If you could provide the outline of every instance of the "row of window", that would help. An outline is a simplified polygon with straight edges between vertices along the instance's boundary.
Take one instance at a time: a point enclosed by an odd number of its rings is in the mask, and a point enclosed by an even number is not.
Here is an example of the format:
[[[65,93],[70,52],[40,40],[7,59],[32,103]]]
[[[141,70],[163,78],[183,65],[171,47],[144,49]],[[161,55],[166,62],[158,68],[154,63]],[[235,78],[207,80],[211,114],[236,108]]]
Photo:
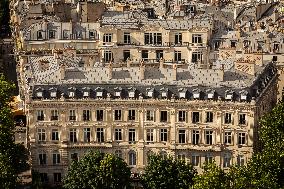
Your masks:
[[[202,121],[201,116],[201,112],[192,112],[191,115],[191,122],[194,123],[206,122],[207,123],[213,123],[214,119],[214,113],[212,112],[206,112],[205,116],[206,116],[204,121]],[[177,122],[189,122],[188,118],[188,112],[184,110],[181,110],[177,112]],[[113,111],[113,120],[116,121],[123,121],[123,111],[119,109]],[[153,110],[146,110],[145,121],[152,121],[152,122],[156,121],[155,117],[155,111]],[[169,122],[170,118],[169,111],[162,111],[164,110],[160,111],[160,117],[159,121],[162,122]],[[129,110],[128,111],[127,120],[130,121],[134,121],[138,118],[137,111],[133,109]],[[81,120],[84,121],[91,121],[92,119],[91,110],[83,110],[82,112],[82,116]],[[226,124],[232,124],[233,122],[233,113],[226,113],[224,114],[223,123]],[[104,115],[104,110],[96,110],[96,121],[104,121],[105,116]],[[238,124],[240,125],[244,125],[247,123],[246,118],[246,114],[244,113],[240,113],[239,115]],[[53,121],[59,120],[59,111],[57,110],[51,110],[51,115],[50,120]],[[77,121],[76,110],[69,110],[69,121]],[[37,121],[44,121],[45,119],[45,115],[43,110],[37,110]]]
[[[195,63],[199,61],[202,61],[203,56],[202,52],[192,52],[192,57],[191,62]],[[105,50],[104,53],[104,61],[107,62],[113,61],[114,57],[112,51],[110,50]],[[175,49],[174,53],[174,57],[175,58],[172,60],[176,62],[184,60],[182,58],[182,52],[180,51],[176,51]],[[145,61],[149,60],[149,50],[141,50],[141,59],[145,60]],[[156,61],[158,61],[162,58],[164,58],[164,51],[162,50],[157,50],[155,51],[156,55]],[[130,50],[123,50],[123,60],[126,61],[126,60],[131,58],[131,55]]]
[[[194,145],[199,145],[201,142],[202,132],[199,130],[191,130],[191,143]],[[184,144],[188,143],[187,134],[187,130],[183,129],[179,129],[177,133],[177,143]],[[214,136],[212,130],[206,130],[203,132],[204,140],[204,144],[208,145],[212,145],[214,141],[213,140]],[[124,129],[116,128],[114,130],[114,141],[120,142],[125,140],[125,134],[123,130]],[[223,134],[223,143],[227,145],[232,145],[234,138],[232,131],[225,131]],[[105,128],[96,128],[96,132],[95,141],[100,143],[105,141]],[[69,141],[73,143],[78,142],[78,129],[72,127],[69,131]],[[159,137],[160,142],[168,142],[169,138],[169,129],[159,129]],[[236,132],[237,140],[237,145],[246,145],[246,132]],[[130,128],[132,129],[128,129],[128,142],[131,143],[137,141],[136,129]],[[83,128],[83,142],[91,142],[91,128]],[[145,138],[146,142],[154,142],[154,129],[146,129]],[[47,137],[46,136],[46,130],[41,128],[37,129],[38,137],[38,141],[46,141]],[[58,129],[51,129],[51,141],[59,141],[59,137],[60,138]]]
[[[145,45],[149,44],[160,45],[162,44],[162,33],[144,33],[144,43]],[[203,43],[202,36],[201,34],[193,34],[192,37],[192,43],[196,43],[198,44]],[[103,36],[103,41],[104,43],[108,43],[113,41],[113,34],[111,33],[105,33]],[[126,44],[131,44],[131,35],[129,32],[125,32],[123,38],[123,43]],[[174,43],[176,44],[180,44],[183,42],[182,39],[182,33],[175,33],[174,38]]]
[[[61,183],[62,176],[61,173],[53,173],[53,180],[55,184],[57,184]],[[48,181],[48,177],[47,173],[40,173],[40,178],[42,183],[48,183],[49,179]]]
[[[68,30],[63,30],[63,39],[82,39],[83,37],[83,33],[82,31],[78,31],[74,33],[72,33]],[[39,40],[43,40],[45,34],[48,34],[48,39],[56,39],[56,31],[54,30],[48,30],[47,33],[45,31],[41,30],[40,30],[38,31],[37,32],[37,39]],[[91,39],[98,39],[99,37],[99,36],[98,32],[94,30],[90,30],[88,34],[90,40]],[[87,33],[84,34],[87,35]]]
[[[201,156],[197,154],[193,154],[189,157],[186,156],[186,154],[177,154],[177,159],[186,161],[187,159],[191,159],[191,164],[195,166],[200,166],[200,164]],[[128,156],[127,158],[129,166],[136,166],[137,162],[137,155],[135,151],[131,150],[128,152]],[[223,167],[226,168],[226,167],[230,167],[232,162],[232,156],[229,154],[224,154],[222,160],[223,158]],[[38,153],[39,165],[47,165],[47,154],[44,152]],[[52,159],[53,165],[57,165],[60,164],[60,154],[59,152],[56,152],[52,153]],[[245,165],[245,159],[243,155],[238,155],[237,158],[237,164],[241,166]],[[205,160],[205,162],[212,162],[215,158],[209,153],[204,156]],[[115,150],[115,155],[123,159],[125,159],[124,158],[122,150]],[[72,153],[71,156],[71,160],[76,161],[78,161],[79,158],[78,153]],[[168,154],[165,151],[161,152],[162,157],[168,156],[166,155]]]

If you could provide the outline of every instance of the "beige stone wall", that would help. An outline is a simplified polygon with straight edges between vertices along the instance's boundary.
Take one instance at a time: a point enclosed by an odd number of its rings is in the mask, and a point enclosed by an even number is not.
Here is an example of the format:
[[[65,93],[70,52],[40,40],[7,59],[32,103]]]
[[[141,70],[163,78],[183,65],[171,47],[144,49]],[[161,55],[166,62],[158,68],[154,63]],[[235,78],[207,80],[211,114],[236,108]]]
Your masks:
[[[96,149],[108,153],[113,153],[117,150],[121,150],[124,159],[129,163],[129,151],[132,150],[136,153],[136,166],[132,166],[134,170],[140,170],[144,168],[147,163],[147,154],[151,151],[157,153],[165,152],[178,158],[184,156],[186,161],[191,162],[194,154],[199,156],[199,164],[195,167],[200,171],[207,155],[211,156],[223,168],[224,155],[228,154],[231,158],[230,164],[237,163],[237,159],[238,155],[242,155],[246,161],[251,157],[254,137],[253,128],[257,121],[254,116],[256,112],[255,104],[251,103],[200,101],[194,101],[178,100],[170,104],[165,100],[146,100],[141,103],[136,101],[128,100],[123,100],[99,101],[95,100],[87,101],[75,101],[35,101],[30,104],[28,108],[27,114],[29,126],[29,139],[31,148],[33,168],[49,174],[52,183],[53,173],[58,172],[64,174],[68,165],[71,161],[71,153],[77,152],[80,158],[87,150]],[[76,128],[78,143],[69,143],[69,128]],[[193,145],[192,140],[192,136],[193,130],[200,130],[200,145]],[[87,143],[83,141],[83,128],[91,128],[91,142]],[[52,160],[52,152],[59,151],[61,155],[61,161],[60,165],[53,165]],[[212,145],[205,145],[205,130],[213,131]],[[103,128],[104,132],[105,142],[97,142],[96,128]],[[123,141],[118,142],[114,140],[114,130],[117,128],[122,129]],[[39,165],[38,154],[43,151],[47,154],[47,165]],[[228,145],[224,145],[224,133],[227,131],[232,132],[232,144]],[[91,121],[82,121],[82,113],[85,108],[92,112]],[[51,141],[51,130],[56,128],[59,130],[60,137],[58,142]],[[135,143],[129,143],[128,138],[128,133],[129,129],[135,129],[136,133]],[[242,145],[238,145],[238,132],[244,132],[246,136],[246,144]],[[162,142],[160,138],[160,131],[165,128],[168,129],[168,138],[167,142]],[[50,121],[51,110],[56,109],[59,111],[59,121]],[[46,140],[42,142],[38,141],[38,129],[45,129],[46,136]],[[136,109],[136,119],[133,121],[128,121],[128,109]],[[104,121],[96,121],[96,110],[104,109]],[[114,110],[118,109],[122,110],[122,121],[114,121]],[[69,109],[75,109],[77,120],[73,122],[69,122]],[[146,110],[154,110],[154,121],[146,121]],[[193,112],[200,112],[200,123],[192,123],[192,116]],[[168,118],[168,122],[160,122],[160,111],[167,111]],[[153,129],[153,142],[147,142],[146,133],[147,129]],[[185,130],[185,144],[179,144],[179,130]],[[182,110],[186,112],[185,122],[178,122],[178,112]],[[44,121],[37,121],[37,110],[43,110],[45,116]],[[226,112],[232,114],[232,124],[226,124],[224,122]],[[246,114],[246,122],[243,126],[239,124],[239,118],[240,114]],[[213,123],[206,122],[207,112],[213,112]]]

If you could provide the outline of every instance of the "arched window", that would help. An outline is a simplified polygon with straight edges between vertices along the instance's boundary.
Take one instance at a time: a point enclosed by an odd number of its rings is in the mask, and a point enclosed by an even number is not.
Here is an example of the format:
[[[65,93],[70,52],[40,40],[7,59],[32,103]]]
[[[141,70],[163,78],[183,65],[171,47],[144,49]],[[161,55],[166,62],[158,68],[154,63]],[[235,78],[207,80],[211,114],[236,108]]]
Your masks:
[[[116,150],[115,153],[116,156],[120,158],[123,158],[122,151],[120,150]]]
[[[132,166],[136,166],[136,152],[132,150],[130,151],[129,152],[129,165]]]

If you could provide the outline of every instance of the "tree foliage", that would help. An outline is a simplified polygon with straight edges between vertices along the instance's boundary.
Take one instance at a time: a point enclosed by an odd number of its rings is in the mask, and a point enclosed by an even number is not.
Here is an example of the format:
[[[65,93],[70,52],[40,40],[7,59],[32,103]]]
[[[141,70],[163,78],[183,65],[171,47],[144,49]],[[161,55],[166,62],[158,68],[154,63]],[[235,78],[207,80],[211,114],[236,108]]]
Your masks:
[[[91,189],[89,188],[98,189],[123,189],[130,184],[130,177],[131,173],[125,161],[118,157],[112,154],[105,154],[97,152],[89,151],[83,158],[78,161],[73,161],[70,166],[67,174],[64,180],[64,188],[73,189]]]
[[[193,184],[193,178],[196,174],[197,172],[196,171],[191,164],[187,164],[185,161],[177,160],[173,159],[171,156],[163,157],[159,155],[150,155],[149,158],[149,162],[145,169],[145,172],[142,177],[142,181],[144,188],[149,189],[182,189],[187,188]]]
[[[11,102],[13,92],[15,88],[15,85],[10,83],[6,81],[3,75],[0,75],[0,185],[4,187],[1,188],[15,188],[17,181],[17,175],[22,172],[28,169],[28,165],[27,163],[28,157],[28,153],[24,146],[19,144],[14,144],[14,132],[15,126],[11,110],[9,103]]]

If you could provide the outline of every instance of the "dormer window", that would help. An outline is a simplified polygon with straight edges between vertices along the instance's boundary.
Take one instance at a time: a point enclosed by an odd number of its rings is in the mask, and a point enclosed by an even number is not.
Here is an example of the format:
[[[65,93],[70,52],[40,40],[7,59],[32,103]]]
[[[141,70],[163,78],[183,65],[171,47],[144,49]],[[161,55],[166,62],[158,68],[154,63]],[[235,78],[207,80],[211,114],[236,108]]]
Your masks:
[[[100,87],[99,87],[95,89],[96,91],[96,96],[100,98],[103,97],[103,91],[104,89]]]
[[[43,97],[43,89],[40,87],[36,89],[36,97],[41,98]]]
[[[115,92],[114,96],[115,94],[115,97],[121,97],[121,93],[122,89],[121,87],[117,87],[113,89],[115,90]]]
[[[233,98],[233,94],[234,92],[230,90],[227,90],[225,95],[225,99],[228,100],[232,100]]]
[[[129,98],[134,98],[135,96],[136,89],[131,87],[132,88],[128,88],[129,92],[128,95],[129,93]]]
[[[154,97],[154,89],[152,88],[148,88],[146,89],[147,91],[147,96],[151,98]]]
[[[161,97],[163,98],[167,98],[168,96],[168,89],[166,88],[162,88],[160,89],[161,91]]]
[[[215,90],[212,90],[210,89],[206,91],[207,93],[207,98],[209,99],[213,99],[215,94]]]
[[[186,98],[186,94],[187,90],[182,88],[178,90],[179,92],[179,98]]]
[[[83,94],[84,99],[85,98],[90,96],[90,88],[89,87],[86,87],[82,88]]]
[[[195,99],[199,99],[200,97],[200,90],[198,89],[193,89],[193,98]]]
[[[52,87],[52,88],[49,89],[50,93],[50,97],[52,98],[56,98],[57,96],[57,89]]]
[[[37,97],[42,98],[43,96],[43,92],[42,91],[38,91],[36,94]]]
[[[71,98],[75,97],[75,93],[76,89],[74,87],[70,87],[69,89],[68,87],[68,94],[69,98]]]
[[[56,91],[52,91],[51,93],[50,91],[50,96],[53,98],[55,98],[57,95]]]
[[[72,98],[76,95],[75,94],[74,91],[70,91],[69,93],[69,97]]]
[[[246,101],[247,99],[248,92],[243,90],[244,91],[240,91],[240,100],[242,101]]]

